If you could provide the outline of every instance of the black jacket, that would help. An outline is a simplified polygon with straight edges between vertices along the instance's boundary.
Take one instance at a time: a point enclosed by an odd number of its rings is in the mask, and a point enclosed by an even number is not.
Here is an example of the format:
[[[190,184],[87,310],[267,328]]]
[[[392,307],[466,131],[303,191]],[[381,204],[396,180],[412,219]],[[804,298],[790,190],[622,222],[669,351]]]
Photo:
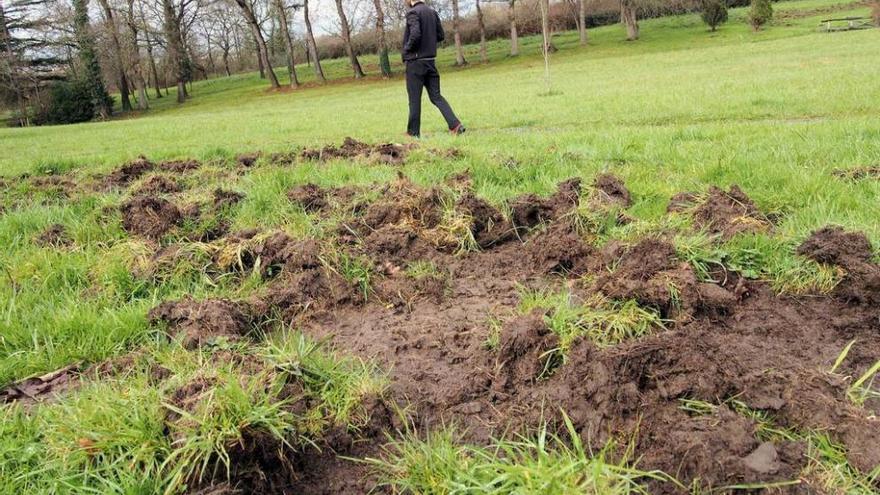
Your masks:
[[[435,10],[428,6],[423,1],[410,8],[406,16],[406,24],[403,43],[402,55],[403,61],[408,61],[423,58],[432,58],[436,56],[438,43],[444,40],[445,34],[439,17]]]

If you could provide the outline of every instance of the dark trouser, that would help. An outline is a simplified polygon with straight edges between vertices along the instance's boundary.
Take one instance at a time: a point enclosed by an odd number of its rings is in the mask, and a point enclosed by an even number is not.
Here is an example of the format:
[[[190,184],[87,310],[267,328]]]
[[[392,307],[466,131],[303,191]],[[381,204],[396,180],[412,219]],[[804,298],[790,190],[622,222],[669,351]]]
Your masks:
[[[406,62],[406,83],[409,100],[409,118],[407,130],[408,134],[415,136],[420,136],[420,126],[422,89],[426,88],[431,102],[439,109],[447,123],[449,129],[453,129],[460,123],[450,106],[440,93],[440,77],[433,59],[417,59]]]

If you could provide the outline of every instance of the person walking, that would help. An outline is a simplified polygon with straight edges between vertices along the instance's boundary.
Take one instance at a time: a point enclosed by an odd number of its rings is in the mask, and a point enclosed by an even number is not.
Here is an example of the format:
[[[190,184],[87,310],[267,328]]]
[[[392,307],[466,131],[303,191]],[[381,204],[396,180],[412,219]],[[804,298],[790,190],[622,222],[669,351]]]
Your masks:
[[[462,134],[466,130],[440,91],[440,77],[435,64],[438,43],[443,42],[445,35],[439,16],[436,11],[421,0],[406,0],[411,7],[406,16],[406,24],[403,41],[402,58],[406,66],[406,82],[409,104],[409,117],[407,131],[408,136],[419,138],[420,134],[421,106],[423,88],[427,89],[429,99],[440,111],[447,123],[449,129],[452,134]]]

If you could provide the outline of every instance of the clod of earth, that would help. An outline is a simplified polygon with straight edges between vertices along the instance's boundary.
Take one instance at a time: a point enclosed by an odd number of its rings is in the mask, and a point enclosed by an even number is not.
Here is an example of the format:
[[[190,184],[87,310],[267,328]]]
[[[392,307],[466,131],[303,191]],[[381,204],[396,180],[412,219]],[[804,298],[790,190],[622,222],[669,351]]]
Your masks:
[[[347,136],[340,147],[326,146],[322,148],[308,149],[303,150],[301,154],[302,159],[323,161],[335,159],[355,159],[359,158],[372,159],[388,164],[400,164],[404,162],[407,152],[416,146],[390,143],[371,145],[356,140]]]
[[[880,179],[880,165],[874,165],[872,166],[866,166],[847,169],[837,169],[832,172],[837,177],[853,180],[872,179]]]
[[[182,215],[180,210],[173,204],[165,199],[149,196],[137,196],[121,205],[123,228],[129,233],[153,239],[160,238],[181,221]]]
[[[596,199],[601,203],[608,203],[624,207],[629,207],[632,203],[631,195],[621,179],[614,175],[609,173],[604,173],[597,176],[592,185],[595,192]]]
[[[191,159],[187,160],[173,160],[161,162],[158,166],[160,170],[177,174],[180,174],[199,169],[202,165],[196,160]]]
[[[119,168],[104,178],[104,184],[109,187],[122,187],[127,186],[155,168],[155,164],[142,156],[137,159]]]
[[[36,244],[45,247],[66,247],[73,244],[73,240],[69,235],[65,227],[61,224],[52,224],[35,239]]]
[[[179,184],[174,179],[161,175],[154,175],[149,178],[140,186],[135,194],[139,195],[150,196],[160,194],[167,194],[179,192],[181,189]]]
[[[169,335],[173,337],[181,336],[184,347],[192,349],[214,342],[222,338],[232,341],[238,340],[253,331],[255,322],[249,308],[245,303],[219,299],[196,301],[188,297],[177,301],[167,301],[149,311],[148,317],[151,322],[157,323],[161,322],[166,324]]]
[[[711,187],[705,200],[693,210],[693,217],[695,226],[713,234],[719,234],[723,239],[728,239],[740,233],[765,231],[769,229],[771,225],[766,216],[762,215],[752,200],[736,185],[732,185],[727,192],[717,187]]]
[[[880,266],[872,262],[873,249],[869,240],[862,232],[849,232],[838,226],[827,226],[812,233],[798,248],[797,252],[818,262],[839,266],[847,272],[844,279],[834,290],[835,295],[847,301],[865,304],[880,304]]]
[[[26,379],[8,386],[0,390],[0,404],[5,403],[17,402],[29,404],[42,400],[51,395],[60,393],[72,386],[79,372],[79,364],[72,364],[49,373],[39,376]]]

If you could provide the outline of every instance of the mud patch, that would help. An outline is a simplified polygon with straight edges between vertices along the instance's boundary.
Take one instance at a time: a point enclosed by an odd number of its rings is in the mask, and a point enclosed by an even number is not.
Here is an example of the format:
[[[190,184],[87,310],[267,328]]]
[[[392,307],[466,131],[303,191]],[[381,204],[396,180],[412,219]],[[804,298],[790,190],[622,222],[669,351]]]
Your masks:
[[[716,187],[711,187],[705,200],[693,210],[694,225],[711,233],[720,235],[723,239],[728,239],[740,233],[765,231],[772,227],[770,223],[753,202],[737,185],[732,185],[728,192]]]
[[[141,157],[119,168],[104,178],[103,182],[106,187],[122,187],[127,186],[155,168],[155,164],[142,155]]]
[[[218,188],[213,191],[213,205],[215,209],[222,209],[234,206],[240,202],[245,198],[244,194],[237,192]]]
[[[413,149],[415,145],[405,145],[389,143],[370,145],[346,136],[341,146],[326,146],[322,148],[306,149],[301,152],[301,159],[315,161],[325,161],[335,159],[367,159],[387,164],[398,165],[403,163],[409,150]]]
[[[255,321],[247,304],[223,299],[213,299],[198,301],[188,297],[177,301],[166,301],[149,311],[148,318],[152,323],[164,323],[169,336],[182,339],[182,345],[190,350],[224,339],[231,341],[239,340],[254,330]]]
[[[72,364],[43,375],[25,379],[0,390],[0,403],[18,402],[27,405],[32,404],[61,393],[75,386],[79,375],[79,364]]]
[[[161,162],[158,166],[158,169],[163,171],[177,174],[181,174],[196,170],[201,167],[201,163],[199,161],[192,159],[187,160],[173,160]]]
[[[161,194],[167,194],[179,192],[181,190],[180,186],[175,180],[163,175],[154,175],[147,179],[138,189],[135,194],[138,195],[151,196]]]
[[[604,173],[597,176],[592,185],[594,192],[594,200],[601,204],[607,204],[624,207],[629,207],[632,203],[631,195],[621,179],[614,175],[609,173]]]
[[[68,247],[73,244],[73,240],[67,232],[66,228],[61,224],[52,224],[35,239],[36,244],[42,247]]]
[[[847,231],[838,226],[827,226],[812,233],[798,248],[797,253],[819,262],[842,267],[847,273],[834,290],[834,295],[854,303],[880,304],[880,267],[872,261],[874,255],[871,243],[863,233]]]
[[[880,165],[858,167],[847,169],[837,169],[833,171],[833,175],[840,178],[851,180],[874,179],[880,179]]]
[[[181,211],[173,204],[165,199],[147,196],[138,196],[126,202],[121,207],[123,227],[128,233],[158,240],[172,228],[180,223],[182,216]]]
[[[533,194],[522,195],[509,202],[512,224],[523,233],[529,229],[543,223],[554,221],[578,206],[581,187],[581,179],[573,178],[559,184],[556,193],[548,197],[543,198]]]

